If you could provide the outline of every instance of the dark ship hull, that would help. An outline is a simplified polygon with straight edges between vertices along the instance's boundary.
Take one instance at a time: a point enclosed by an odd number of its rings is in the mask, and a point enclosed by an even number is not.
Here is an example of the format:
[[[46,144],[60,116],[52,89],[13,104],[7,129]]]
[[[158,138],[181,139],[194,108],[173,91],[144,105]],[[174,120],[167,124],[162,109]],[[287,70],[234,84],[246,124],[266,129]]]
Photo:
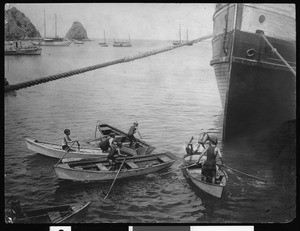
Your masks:
[[[296,118],[296,77],[272,50],[259,34],[262,30],[269,41],[287,62],[295,71],[296,59],[295,18],[292,13],[293,9],[293,5],[281,4],[275,4],[275,8],[272,4],[217,4],[214,16],[214,33],[217,34],[224,31],[212,40],[213,54],[213,58],[211,64],[214,68],[219,91],[224,111],[223,132],[223,140],[227,140],[243,133],[263,127],[270,126],[287,121],[292,120]]]

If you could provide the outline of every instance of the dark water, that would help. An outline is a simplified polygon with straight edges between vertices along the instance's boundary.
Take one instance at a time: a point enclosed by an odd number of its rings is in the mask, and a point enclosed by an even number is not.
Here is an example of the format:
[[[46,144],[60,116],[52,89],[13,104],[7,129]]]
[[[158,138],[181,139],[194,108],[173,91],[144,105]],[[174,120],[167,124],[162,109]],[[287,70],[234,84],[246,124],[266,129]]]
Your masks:
[[[85,223],[234,223],[286,222],[295,218],[296,176],[295,122],[286,123],[251,134],[244,134],[240,138],[227,143],[222,143],[222,107],[213,70],[209,64],[211,57],[211,42],[205,42],[194,46],[184,47],[165,53],[132,62],[109,67],[21,90],[14,96],[5,96],[5,194],[17,196],[24,206],[38,208],[46,206],[88,201],[92,202]],[[228,170],[229,181],[223,200],[213,199],[194,189],[186,180],[180,170],[163,176],[154,174],[140,178],[117,182],[107,200],[110,203],[104,203],[98,198],[103,197],[102,192],[109,189],[111,183],[73,183],[57,179],[52,167],[57,160],[42,156],[27,150],[24,138],[29,137],[60,144],[65,127],[71,129],[71,137],[81,140],[94,137],[95,126],[98,119],[127,131],[133,121],[138,120],[143,139],[157,147],[156,152],[170,151],[178,156],[184,156],[184,146],[191,136],[207,130],[214,132],[220,139],[219,145],[223,153],[224,162],[235,169],[267,179],[267,184]],[[82,45],[72,45],[68,47],[43,47],[42,55],[34,57],[5,57],[5,77],[12,84],[104,62],[145,51],[171,45],[171,42],[147,41],[133,41],[133,48],[101,48],[96,42],[88,42]],[[179,162],[170,167],[173,170],[179,167]]]

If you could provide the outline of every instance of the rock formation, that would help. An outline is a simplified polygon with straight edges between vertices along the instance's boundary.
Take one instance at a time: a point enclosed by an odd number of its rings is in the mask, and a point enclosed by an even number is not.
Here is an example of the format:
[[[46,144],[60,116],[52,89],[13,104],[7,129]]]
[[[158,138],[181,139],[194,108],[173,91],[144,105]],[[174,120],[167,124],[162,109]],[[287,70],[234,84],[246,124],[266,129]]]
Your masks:
[[[41,37],[40,33],[37,31],[35,27],[31,22],[24,14],[14,7],[10,9],[5,11],[5,40],[11,40],[22,39],[26,37]]]
[[[74,21],[71,27],[67,33],[65,37],[68,39],[83,40],[88,39],[86,31],[81,23],[76,21],[75,23]]]

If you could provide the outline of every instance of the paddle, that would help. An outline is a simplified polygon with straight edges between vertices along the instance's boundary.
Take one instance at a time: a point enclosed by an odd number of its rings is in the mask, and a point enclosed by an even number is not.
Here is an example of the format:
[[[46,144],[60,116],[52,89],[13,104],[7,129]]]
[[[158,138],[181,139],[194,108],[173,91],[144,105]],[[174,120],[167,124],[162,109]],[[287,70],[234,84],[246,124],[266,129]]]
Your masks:
[[[125,157],[116,175],[111,186],[110,187],[109,191],[108,192],[104,198],[103,200],[105,200],[108,196],[117,178],[122,168],[122,167],[126,160],[126,157]],[[104,191],[103,193],[105,194]]]
[[[254,179],[264,182],[267,182],[267,180],[262,178],[256,177],[258,176],[251,175],[235,169],[230,167],[223,164],[222,166],[221,164],[221,168],[223,165],[224,167],[229,169],[231,170],[247,176]]]
[[[159,174],[161,177],[161,175],[165,175],[171,173],[182,169],[191,167],[197,165],[197,163],[195,163],[193,164],[181,167],[177,169],[172,170],[165,173]]]
[[[71,149],[71,148],[75,142],[76,141],[74,141],[71,146],[67,149],[65,153],[59,160],[56,164],[57,166],[61,161]]]

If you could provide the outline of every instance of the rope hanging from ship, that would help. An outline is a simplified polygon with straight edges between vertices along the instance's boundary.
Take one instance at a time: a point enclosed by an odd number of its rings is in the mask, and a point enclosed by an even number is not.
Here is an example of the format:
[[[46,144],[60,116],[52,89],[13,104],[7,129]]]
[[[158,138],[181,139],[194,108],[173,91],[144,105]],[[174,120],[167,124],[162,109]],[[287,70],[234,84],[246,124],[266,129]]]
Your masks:
[[[13,85],[6,85],[4,89],[6,93],[18,90],[36,85],[64,78],[83,73],[94,70],[121,63],[128,62],[147,57],[168,51],[181,47],[192,44],[197,43],[210,38],[217,36],[222,33],[218,33],[220,34],[213,34],[209,35],[184,43],[178,45],[170,46],[163,48],[154,50],[140,54],[135,55],[128,57],[123,58],[100,64],[74,70],[66,72],[59,74],[48,76]]]

